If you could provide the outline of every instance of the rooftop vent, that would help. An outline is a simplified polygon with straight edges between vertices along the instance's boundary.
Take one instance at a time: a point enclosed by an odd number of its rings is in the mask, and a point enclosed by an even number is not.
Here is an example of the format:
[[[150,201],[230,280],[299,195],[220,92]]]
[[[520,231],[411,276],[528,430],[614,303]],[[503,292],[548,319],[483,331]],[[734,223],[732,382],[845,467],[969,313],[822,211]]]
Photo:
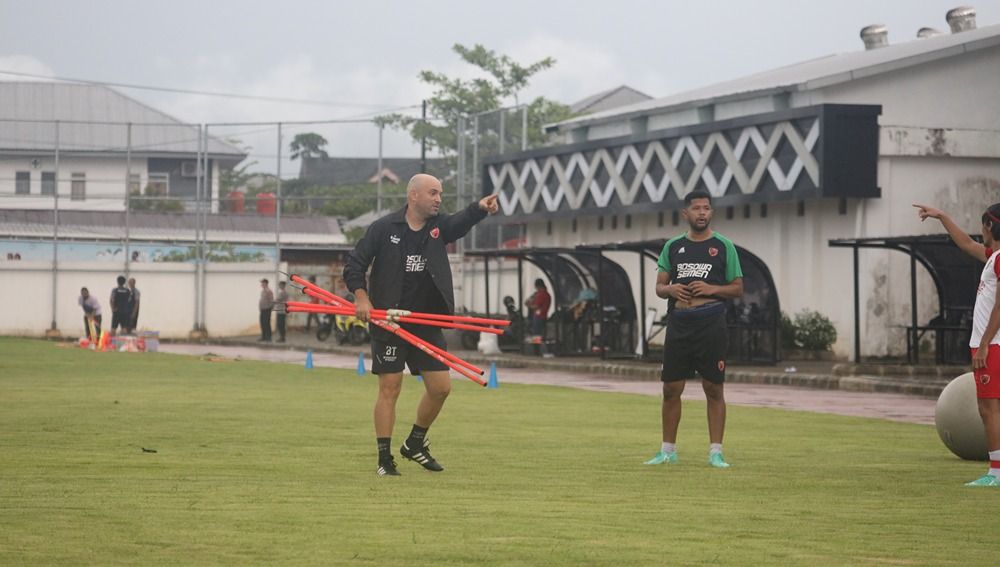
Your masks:
[[[882,47],[889,46],[888,35],[888,29],[885,25],[879,24],[874,24],[862,28],[860,32],[860,36],[864,43],[866,51]]]
[[[951,33],[958,33],[964,31],[976,29],[976,22],[975,20],[976,12],[974,8],[969,6],[960,6],[949,10],[946,14],[946,19],[951,29]]]

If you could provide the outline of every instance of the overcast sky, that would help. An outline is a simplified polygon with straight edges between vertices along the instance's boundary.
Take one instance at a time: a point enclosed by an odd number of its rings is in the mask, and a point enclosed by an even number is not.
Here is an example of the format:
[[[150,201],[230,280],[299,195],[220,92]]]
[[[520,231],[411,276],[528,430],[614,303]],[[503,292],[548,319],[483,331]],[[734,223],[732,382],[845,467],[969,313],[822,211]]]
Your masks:
[[[124,89],[119,90],[187,122],[304,120],[355,117],[387,108],[416,105],[430,92],[416,78],[423,68],[466,77],[471,72],[450,49],[454,43],[482,44],[527,64],[550,55],[558,61],[554,69],[541,73],[525,94],[569,103],[623,83],[653,96],[662,96],[819,56],[863,49],[858,30],[874,22],[888,25],[890,42],[912,41],[918,28],[930,26],[946,32],[945,11],[958,5],[960,0],[706,1],[578,0],[434,1],[299,1],[295,2],[213,1],[0,0],[0,69],[51,76],[335,102],[343,106],[317,106],[250,101]],[[317,128],[331,140],[331,155],[375,155],[376,138],[370,126],[345,126],[333,131]],[[979,26],[1000,24],[1000,0],[974,1]],[[414,155],[415,150],[401,134],[386,133],[386,155]],[[275,153],[258,146],[255,153],[263,158]]]

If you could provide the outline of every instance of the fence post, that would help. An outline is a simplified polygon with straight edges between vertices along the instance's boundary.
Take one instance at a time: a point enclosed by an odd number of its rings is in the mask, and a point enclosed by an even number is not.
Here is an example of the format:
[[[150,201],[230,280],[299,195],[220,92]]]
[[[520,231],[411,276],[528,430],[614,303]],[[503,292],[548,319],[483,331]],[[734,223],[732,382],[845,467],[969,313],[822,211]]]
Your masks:
[[[59,176],[60,168],[60,121],[55,120],[55,143],[54,166],[55,185],[53,211],[53,248],[52,271],[52,318],[49,332],[49,336],[59,336],[57,324],[58,274],[58,240],[59,218],[59,190],[60,180]]]
[[[126,168],[125,191],[125,207],[124,218],[125,216],[124,230],[125,272],[126,278],[130,277],[130,269],[131,265],[130,252],[130,189],[131,167],[132,122],[127,123],[126,142]]]
[[[281,169],[282,151],[282,122],[277,122],[277,164],[276,170],[277,184],[277,194],[275,212],[275,266],[274,289],[277,289],[280,267],[280,221],[282,197],[281,193],[282,189]]]
[[[377,214],[380,214],[382,210],[382,182],[383,160],[383,137],[384,127],[380,122],[379,126],[378,145],[377,186],[376,189],[377,192],[376,209]]]

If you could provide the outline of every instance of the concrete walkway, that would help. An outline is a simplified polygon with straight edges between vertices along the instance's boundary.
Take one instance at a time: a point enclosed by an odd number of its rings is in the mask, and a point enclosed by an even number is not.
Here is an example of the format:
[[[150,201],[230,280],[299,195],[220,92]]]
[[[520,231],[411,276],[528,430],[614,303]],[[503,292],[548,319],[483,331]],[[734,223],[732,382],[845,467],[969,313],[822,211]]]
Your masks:
[[[730,404],[876,418],[912,423],[933,424],[935,399],[907,394],[811,388],[743,380],[729,382],[726,387],[726,397]],[[574,368],[576,363],[568,360],[525,357],[504,358],[505,365],[499,365],[498,378],[500,383],[536,384],[569,387],[598,391],[607,391],[659,396],[661,386],[658,380],[623,372],[619,365],[611,365],[608,372],[595,371],[593,361],[586,361],[587,369]],[[302,345],[254,345],[250,339],[242,344],[203,344],[169,343],[159,345],[161,352],[201,356],[211,354],[227,358],[266,361],[304,365],[306,353]],[[349,348],[331,352],[311,347],[315,366],[356,370],[359,351],[364,351],[368,360],[368,348]],[[704,399],[699,383],[691,381],[685,391],[683,399]],[[473,359],[482,357],[476,353],[456,353],[477,364]],[[790,378],[808,375],[796,373],[786,373]],[[651,368],[658,372],[658,366],[645,363]],[[827,380],[833,380],[832,375],[825,375]],[[727,373],[733,377],[734,368]],[[564,368],[551,368],[550,364]],[[649,374],[648,367],[642,374]]]

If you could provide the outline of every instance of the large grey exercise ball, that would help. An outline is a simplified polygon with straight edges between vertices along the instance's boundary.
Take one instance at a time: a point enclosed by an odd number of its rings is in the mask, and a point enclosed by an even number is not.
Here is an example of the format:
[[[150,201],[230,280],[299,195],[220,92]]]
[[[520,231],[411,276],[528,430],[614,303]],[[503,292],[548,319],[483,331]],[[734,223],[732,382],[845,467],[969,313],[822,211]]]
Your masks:
[[[984,461],[988,459],[988,447],[983,423],[978,410],[975,379],[973,373],[969,372],[955,378],[943,389],[936,404],[935,413],[935,424],[940,438],[950,451],[962,459]]]

